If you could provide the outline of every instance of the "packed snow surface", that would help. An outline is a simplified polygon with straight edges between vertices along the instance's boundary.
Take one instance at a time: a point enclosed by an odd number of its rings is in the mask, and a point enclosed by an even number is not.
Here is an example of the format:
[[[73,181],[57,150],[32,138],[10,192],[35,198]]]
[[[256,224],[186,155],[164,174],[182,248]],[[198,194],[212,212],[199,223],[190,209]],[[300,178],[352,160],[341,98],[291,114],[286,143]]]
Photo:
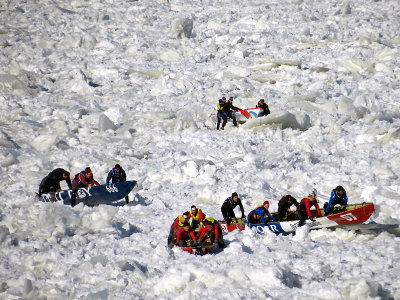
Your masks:
[[[398,0],[317,1],[313,0],[281,1],[90,0],[0,1],[0,203],[0,299],[400,299],[398,279],[400,275],[399,234],[394,228],[400,223],[400,6]],[[350,203],[373,202],[376,209],[368,224],[379,224],[381,230],[327,229],[311,231],[305,226],[292,235],[257,234],[249,229],[224,235],[226,248],[212,255],[196,256],[166,246],[169,229],[174,219],[195,204],[209,216],[221,219],[220,205],[235,191],[242,200],[246,214],[268,198],[274,212],[281,196],[289,193],[299,200],[316,187],[320,206],[329,199],[330,191],[339,184],[345,186]],[[108,171],[119,162],[127,172],[128,179],[139,180],[142,184],[130,194],[131,202],[89,207],[80,204],[73,208],[59,203],[41,203],[34,197],[41,179],[58,166],[76,174],[89,165],[97,180],[104,184]],[[234,96],[234,105],[244,108],[254,107],[260,98],[265,98],[273,114],[235,127],[230,122],[222,132],[208,119],[222,96]]]

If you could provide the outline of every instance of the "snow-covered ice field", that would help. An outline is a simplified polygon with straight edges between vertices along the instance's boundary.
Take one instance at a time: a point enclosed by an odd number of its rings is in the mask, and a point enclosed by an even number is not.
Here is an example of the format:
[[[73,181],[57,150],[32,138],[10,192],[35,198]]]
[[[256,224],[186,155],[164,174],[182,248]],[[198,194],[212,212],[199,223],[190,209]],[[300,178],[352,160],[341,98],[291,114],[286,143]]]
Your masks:
[[[391,229],[400,223],[400,5],[398,0],[316,1],[312,0],[278,1],[91,0],[0,0],[0,203],[0,299],[400,299],[400,232]],[[381,231],[360,231],[344,229],[308,231],[306,226],[289,236],[259,235],[249,230],[225,234],[226,248],[216,254],[200,257],[166,247],[169,228],[174,219],[195,204],[208,215],[221,220],[220,205],[235,190],[243,201],[246,214],[268,198],[274,212],[281,196],[288,193],[300,200],[314,187],[318,190],[320,207],[328,200],[331,190],[339,184],[345,186],[350,202],[374,202],[376,211],[367,223],[380,224]],[[131,202],[93,207],[43,203],[34,199],[39,183],[53,168],[62,167],[76,174],[89,165],[100,184],[105,182],[108,171],[119,162],[132,180],[141,180],[142,185],[130,194]],[[260,98],[265,98],[272,112],[269,117],[252,120],[235,128],[229,123],[224,131],[217,131],[209,118],[222,96],[234,96],[234,105],[244,108],[254,107]]]

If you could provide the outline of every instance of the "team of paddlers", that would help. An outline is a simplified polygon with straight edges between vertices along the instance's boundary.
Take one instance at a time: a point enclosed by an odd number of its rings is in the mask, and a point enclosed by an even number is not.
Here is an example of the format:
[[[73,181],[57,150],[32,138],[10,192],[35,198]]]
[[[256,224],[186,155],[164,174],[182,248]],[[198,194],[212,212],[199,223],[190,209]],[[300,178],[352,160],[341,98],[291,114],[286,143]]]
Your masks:
[[[168,240],[168,244],[171,249],[174,245],[185,246],[189,245],[193,246],[209,244],[217,244],[219,248],[223,248],[224,244],[221,226],[218,221],[210,217],[208,219],[202,210],[193,205],[190,210],[177,217],[171,226]],[[307,219],[312,219],[311,207],[315,206],[318,216],[322,216],[317,199],[317,192],[314,188],[310,193],[299,202],[292,195],[285,195],[279,200],[277,217],[274,217],[269,211],[269,201],[267,200],[250,212],[247,217],[246,222],[248,226],[255,224],[286,221],[288,212],[292,206],[296,206],[296,211],[299,221],[298,227],[303,226]],[[241,213],[241,220],[245,219],[244,209],[241,200],[235,191],[232,195],[225,200],[221,207],[221,212],[225,221],[229,226],[231,222],[238,222],[234,210],[238,205]],[[347,195],[343,187],[339,185],[332,190],[330,200],[324,204],[324,214],[328,215],[332,212],[335,205],[346,205],[348,201]]]
[[[70,172],[64,169],[58,168],[49,173],[46,177],[43,178],[39,186],[39,190],[38,195],[39,197],[46,193],[50,193],[52,202],[56,201],[55,193],[61,191],[60,181],[66,181],[68,188],[72,190],[71,201],[71,206],[76,206],[76,193],[79,188],[90,187],[96,185],[101,185],[94,179],[92,171],[90,167],[86,167],[85,169],[75,175],[71,182],[70,176]],[[106,180],[106,184],[114,183],[119,182],[126,181],[126,173],[124,169],[117,163],[108,173]],[[129,203],[129,198],[127,195],[125,198],[126,203]]]
[[[235,115],[235,111],[241,111],[242,109],[233,105],[233,97],[229,97],[228,102],[226,98],[227,97],[222,97],[219,101],[217,108],[217,130],[222,129],[223,131],[227,122],[228,118],[231,118],[235,127],[238,127],[237,121]],[[259,111],[258,117],[265,116],[271,113],[270,112],[268,105],[266,104],[264,99],[260,99],[257,104],[255,108],[260,108],[260,113]],[[220,127],[221,123],[222,120],[222,127]]]

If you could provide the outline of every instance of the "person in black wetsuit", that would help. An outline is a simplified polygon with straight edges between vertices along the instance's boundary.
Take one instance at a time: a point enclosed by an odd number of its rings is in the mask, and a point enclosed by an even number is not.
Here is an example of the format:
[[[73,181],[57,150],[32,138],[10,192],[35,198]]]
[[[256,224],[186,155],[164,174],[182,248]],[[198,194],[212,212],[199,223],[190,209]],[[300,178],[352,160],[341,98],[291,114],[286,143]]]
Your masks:
[[[261,109],[258,115],[258,117],[265,116],[269,115],[271,113],[267,104],[265,103],[264,99],[260,99],[258,102],[257,106],[256,107]]]
[[[234,211],[234,208],[239,205],[242,215],[243,220],[245,218],[244,209],[241,200],[236,192],[234,192],[231,197],[227,198],[224,202],[221,207],[221,211],[224,218],[228,225],[230,225],[232,217],[235,220],[236,218]]]
[[[224,106],[223,111],[226,113],[227,117],[231,118],[235,127],[238,127],[237,121],[235,116],[234,111],[239,111],[242,109],[235,106],[233,106],[233,97],[230,97],[228,101]],[[225,119],[224,122],[222,125],[222,129],[223,129],[226,123]]]
[[[39,186],[39,194],[38,192],[39,197],[43,195],[45,193],[50,193],[52,194],[51,199],[51,201],[55,202],[55,193],[61,191],[61,189],[60,182],[65,180],[67,184],[69,189],[72,189],[72,186],[70,177],[70,173],[64,169],[60,168],[57,168],[50,172],[47,176],[43,178]]]
[[[294,205],[296,208],[299,204],[298,201],[293,197],[290,195],[284,195],[280,200],[278,204],[278,217],[279,221],[284,221],[286,217],[288,211],[291,206]]]

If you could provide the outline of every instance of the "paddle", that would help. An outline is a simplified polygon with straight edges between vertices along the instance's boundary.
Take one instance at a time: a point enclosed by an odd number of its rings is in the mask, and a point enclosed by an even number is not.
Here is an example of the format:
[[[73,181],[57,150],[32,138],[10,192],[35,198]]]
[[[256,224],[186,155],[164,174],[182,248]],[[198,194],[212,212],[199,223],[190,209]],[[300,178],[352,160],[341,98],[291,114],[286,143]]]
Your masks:
[[[247,118],[247,119],[252,118],[252,117],[248,111],[246,110],[241,110],[240,113]]]

